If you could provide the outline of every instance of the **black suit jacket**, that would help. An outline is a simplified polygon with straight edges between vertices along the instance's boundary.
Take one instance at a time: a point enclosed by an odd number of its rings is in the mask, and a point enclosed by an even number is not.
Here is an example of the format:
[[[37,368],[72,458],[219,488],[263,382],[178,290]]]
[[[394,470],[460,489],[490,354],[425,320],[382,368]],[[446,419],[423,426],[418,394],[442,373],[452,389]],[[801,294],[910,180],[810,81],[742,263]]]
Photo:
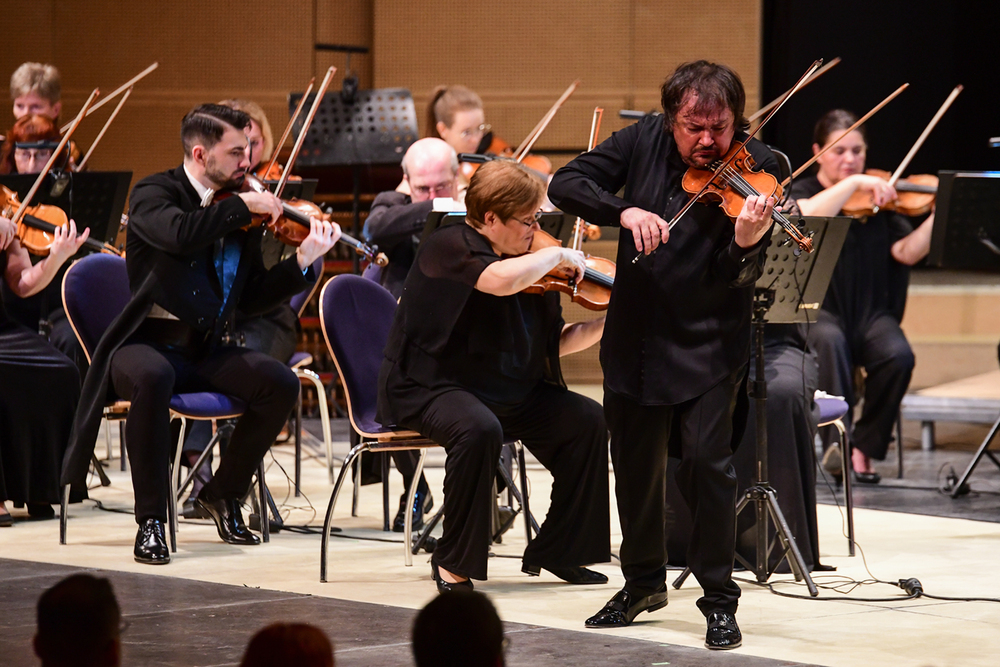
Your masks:
[[[433,209],[433,199],[423,202],[413,203],[410,196],[396,191],[385,191],[376,196],[365,224],[364,230],[367,240],[386,254],[390,263],[382,269],[380,283],[398,299],[402,294],[403,285],[414,260],[420,236],[426,224],[428,216]]]
[[[607,387],[644,405],[675,405],[701,395],[747,363],[750,346],[750,320],[754,281],[761,275],[764,257],[759,251],[768,241],[770,232],[753,248],[743,249],[734,242],[734,224],[716,204],[697,203],[671,230],[668,242],[649,257],[631,263],[637,253],[631,233],[624,229],[619,238],[616,275],[601,346],[601,360]],[[635,206],[670,220],[691,198],[680,186],[687,167],[681,159],[670,131],[665,130],[661,116],[649,116],[615,133],[591,151],[576,158],[554,175],[547,192],[552,202],[563,210],[598,225],[619,226],[621,211]],[[761,169],[777,175],[777,163],[769,149],[755,139],[747,147]]]
[[[248,314],[264,312],[316,281],[311,266],[304,275],[293,256],[265,271],[260,249],[261,228],[242,231],[251,221],[251,213],[240,197],[232,197],[206,208],[200,208],[200,199],[181,167],[150,176],[137,183],[131,194],[126,259],[132,298],[99,342],[83,385],[81,400],[63,463],[62,484],[83,485],[97,436],[104,406],[110,395],[110,366],[113,355],[135,332],[156,303],[199,331],[211,332],[215,343],[221,335],[223,326],[237,308]],[[240,261],[224,310],[221,288],[214,263],[216,241],[223,238],[243,244]]]

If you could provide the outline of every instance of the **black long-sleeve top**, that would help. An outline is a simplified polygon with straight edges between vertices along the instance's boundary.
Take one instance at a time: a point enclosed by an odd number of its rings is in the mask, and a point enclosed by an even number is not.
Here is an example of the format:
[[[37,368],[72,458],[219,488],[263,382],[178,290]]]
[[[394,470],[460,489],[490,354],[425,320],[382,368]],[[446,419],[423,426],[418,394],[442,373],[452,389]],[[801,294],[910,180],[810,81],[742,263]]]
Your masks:
[[[385,191],[376,196],[365,224],[364,233],[368,242],[377,246],[389,258],[389,264],[382,269],[380,283],[398,299],[401,296],[404,282],[415,257],[420,235],[433,208],[433,200],[413,203],[409,195],[395,191]]]
[[[755,247],[743,250],[735,243],[733,223],[716,204],[695,204],[671,231],[668,243],[633,265],[636,250],[631,232],[622,229],[617,256],[617,271],[600,353],[607,388],[645,405],[674,405],[699,396],[748,362],[753,284],[762,271],[764,256],[759,252],[769,238],[769,231]],[[650,116],[614,134],[590,152],[582,154],[556,173],[549,186],[549,197],[560,209],[602,226],[619,226],[622,211],[633,206],[650,211],[669,221],[691,197],[682,191],[681,180],[688,167],[681,160],[672,135],[659,117]],[[754,139],[748,146],[758,168],[777,175],[777,162],[767,147]],[[624,187],[623,197],[616,195]]]

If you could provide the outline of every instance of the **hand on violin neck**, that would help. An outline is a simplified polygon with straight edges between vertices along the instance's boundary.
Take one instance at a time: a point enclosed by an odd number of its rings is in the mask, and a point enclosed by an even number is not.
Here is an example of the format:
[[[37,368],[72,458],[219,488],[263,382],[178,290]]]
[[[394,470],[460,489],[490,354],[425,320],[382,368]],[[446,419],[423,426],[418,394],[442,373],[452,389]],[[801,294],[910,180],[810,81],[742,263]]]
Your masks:
[[[749,248],[755,246],[763,237],[772,224],[772,213],[775,209],[780,211],[780,207],[776,207],[774,197],[765,197],[761,195],[753,195],[747,197],[741,210],[735,221],[735,241],[740,248]]]
[[[283,210],[283,206],[281,200],[273,194],[267,191],[259,192],[251,191],[238,194],[253,214],[269,216],[271,220],[276,220],[281,217]]]
[[[60,266],[77,252],[89,236],[89,227],[78,235],[74,220],[70,219],[68,225],[55,227],[54,239],[49,251],[49,261],[53,262],[56,267]]]
[[[338,224],[319,219],[314,217],[310,217],[310,233],[302,242],[296,250],[296,257],[299,268],[303,271],[319,258],[325,255],[341,237],[342,231]]]
[[[628,230],[632,233],[637,251],[649,254],[661,243],[666,243],[669,236],[669,225],[662,217],[636,207],[631,207],[621,212],[620,219],[621,227]]]

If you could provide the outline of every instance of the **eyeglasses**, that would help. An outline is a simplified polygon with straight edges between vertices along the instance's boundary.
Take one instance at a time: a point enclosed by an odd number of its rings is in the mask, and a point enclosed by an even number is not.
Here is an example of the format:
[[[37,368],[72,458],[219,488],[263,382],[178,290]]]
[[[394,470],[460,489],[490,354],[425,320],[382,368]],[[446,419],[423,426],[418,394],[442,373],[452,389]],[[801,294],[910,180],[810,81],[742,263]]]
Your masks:
[[[412,193],[425,197],[434,194],[451,194],[452,183],[448,182],[430,186],[411,186]]]
[[[517,218],[510,218],[513,220],[518,222],[526,227],[530,227],[535,224],[539,222],[543,213],[542,211],[537,211],[539,212],[534,213],[532,219],[529,221],[522,220]]]
[[[460,131],[460,136],[465,139],[469,139],[475,136],[482,136],[491,130],[491,125],[483,123],[477,127]]]

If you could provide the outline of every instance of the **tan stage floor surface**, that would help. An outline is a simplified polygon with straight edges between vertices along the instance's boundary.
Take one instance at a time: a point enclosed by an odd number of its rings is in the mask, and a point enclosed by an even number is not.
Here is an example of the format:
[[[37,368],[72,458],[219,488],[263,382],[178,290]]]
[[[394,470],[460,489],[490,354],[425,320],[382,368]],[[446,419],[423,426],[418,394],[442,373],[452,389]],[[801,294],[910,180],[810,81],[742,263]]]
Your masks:
[[[282,532],[260,547],[242,548],[221,543],[211,522],[181,521],[178,550],[169,566],[151,567],[134,563],[131,553],[136,527],[130,515],[101,511],[90,502],[71,506],[67,546],[58,545],[58,521],[19,522],[12,528],[0,528],[0,556],[10,558],[234,584],[419,609],[435,595],[426,554],[416,556],[413,567],[404,567],[401,545],[339,537],[331,539],[330,583],[319,583],[320,536]],[[886,665],[1000,665],[1000,603],[921,600],[862,602],[855,597],[899,597],[901,590],[885,585],[863,586],[846,595],[824,589],[820,595],[835,602],[782,598],[756,585],[741,583],[743,594],[738,618],[745,638],[742,653],[790,661],[839,666]],[[1000,598],[1000,580],[995,575],[1000,549],[1000,524],[867,510],[856,510],[857,543],[863,548],[872,576],[884,580],[918,577],[927,593],[944,596]],[[598,610],[624,582],[616,564],[595,566],[612,580],[606,586],[572,587],[545,572],[537,579],[520,573],[520,556],[525,542],[520,518],[490,561],[490,580],[476,586],[493,599],[503,620],[585,632],[582,620]],[[700,591],[693,578],[679,591],[671,590],[669,606],[652,614],[642,614],[630,628],[604,632],[672,645],[702,647],[705,622],[694,604]],[[320,526],[331,487],[321,457],[303,461],[305,498],[290,498],[284,512],[287,524]],[[848,557],[839,509],[821,505],[818,510],[822,562],[838,567],[837,577],[870,579],[861,557]],[[350,518],[350,485],[339,501],[334,523],[353,536],[400,539],[381,530],[381,494],[378,485],[361,489],[359,517]],[[132,509],[131,482],[114,461],[111,486],[91,493],[108,508]],[[546,510],[550,477],[541,467],[529,463],[532,507],[539,521]],[[430,451],[427,473],[436,501],[440,504],[444,451]],[[289,489],[285,476],[269,456],[268,483],[279,505]],[[275,447],[276,462],[292,471],[293,447]],[[615,553],[621,540],[616,508],[612,507],[612,543]],[[392,473],[392,512],[402,488],[399,475]],[[805,594],[804,586],[780,585],[782,591]],[[336,457],[346,454],[347,442],[336,443]],[[829,574],[818,574],[817,583],[834,582]],[[775,576],[772,581],[788,581],[790,576]]]

